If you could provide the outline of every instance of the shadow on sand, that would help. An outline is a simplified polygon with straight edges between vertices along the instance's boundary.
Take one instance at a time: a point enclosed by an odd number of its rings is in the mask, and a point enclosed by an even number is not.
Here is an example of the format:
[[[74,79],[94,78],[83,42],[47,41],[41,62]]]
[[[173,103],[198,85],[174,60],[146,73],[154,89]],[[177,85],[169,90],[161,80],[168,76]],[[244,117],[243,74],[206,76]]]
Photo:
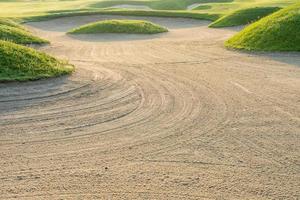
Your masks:
[[[8,115],[16,111],[22,110],[28,107],[41,104],[41,103],[45,103],[49,101],[53,101],[53,98],[58,98],[77,89],[81,85],[77,84],[70,80],[71,75],[64,75],[66,76],[54,77],[55,78],[42,79],[33,81],[17,82],[18,81],[10,82],[4,82],[0,83],[0,115],[3,116]]]
[[[253,56],[258,57],[262,60],[266,59],[270,59],[275,61],[291,65],[298,67],[300,67],[300,52],[257,52],[241,50],[236,50],[230,49],[230,51],[235,51],[241,54],[243,54],[249,56]]]
[[[136,34],[108,33],[103,33],[99,34],[65,34],[69,37],[76,40],[92,42],[118,42],[122,41],[149,40],[158,38],[162,37],[166,34],[168,34],[169,33],[150,34]]]

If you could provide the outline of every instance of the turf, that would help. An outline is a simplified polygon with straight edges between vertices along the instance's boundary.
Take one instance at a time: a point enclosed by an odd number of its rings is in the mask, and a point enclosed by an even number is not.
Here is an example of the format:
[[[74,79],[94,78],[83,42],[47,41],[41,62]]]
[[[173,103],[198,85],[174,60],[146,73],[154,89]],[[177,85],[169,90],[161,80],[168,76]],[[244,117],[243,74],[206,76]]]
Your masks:
[[[230,48],[244,49],[248,50],[269,51],[300,51],[300,3],[299,3],[278,11],[250,25],[240,32],[235,35],[227,41],[226,41],[225,45]]]
[[[25,27],[24,27],[12,20],[4,18],[0,18],[0,25],[4,25],[16,28],[23,29],[21,30],[26,30]]]
[[[53,77],[71,73],[74,69],[73,66],[69,65],[66,63],[58,60],[44,53],[39,52],[33,49],[9,42],[0,40],[0,82],[11,81],[16,81],[37,80],[37,79]]]
[[[104,1],[100,1],[89,5],[90,8],[106,8],[118,5],[125,5],[123,4],[128,5],[142,5],[146,6],[148,5],[150,1],[146,1],[130,0],[106,0]]]
[[[226,3],[234,1],[232,0],[158,0],[154,0],[152,4],[150,4],[150,7],[154,8],[152,9],[165,10],[184,10],[190,5],[197,3],[205,4],[208,3],[212,4],[219,3]]]
[[[88,11],[72,12],[74,11],[67,12],[49,13],[46,15],[40,15],[36,16],[24,17],[21,19],[25,22],[40,21],[53,19],[63,17],[79,16],[96,15],[112,15],[133,16],[139,16],[160,17],[164,17],[183,18],[187,18],[212,21],[216,20],[221,16],[217,14],[209,14],[193,12],[183,11],[162,11],[152,10],[148,11],[142,10],[123,10],[115,9],[113,10],[106,10]]]
[[[19,44],[44,44],[49,43],[48,41],[35,36],[28,32],[28,31],[18,28],[5,25],[0,25],[0,40],[4,40],[13,42]]]
[[[130,5],[142,5],[147,6],[155,10],[184,10],[190,5],[196,3],[218,3],[231,2],[234,0],[141,0],[113,0],[107,1],[109,0],[104,0],[106,1],[101,1],[90,5],[90,7],[95,8],[105,8],[117,5],[125,5],[123,4]]]
[[[74,34],[84,34],[103,33],[124,33],[145,34],[152,34],[165,32],[169,31],[166,28],[150,22],[141,20],[103,20],[105,21],[101,21],[88,24],[74,29],[70,31],[69,32],[69,33]]]
[[[277,11],[281,8],[278,7],[253,7],[255,8],[250,8],[238,10],[231,13],[222,17],[211,24],[208,26],[213,28],[228,27],[234,26],[245,25],[251,23],[260,19]]]
[[[199,12],[204,13],[217,14],[222,15],[226,15],[238,10],[240,10],[253,7],[278,7],[283,8],[299,2],[299,0],[233,0],[232,2],[218,3],[207,3],[202,5],[206,5],[210,6],[209,8],[205,9],[199,10]]]
[[[155,9],[163,10],[168,9],[182,10],[187,8],[185,7],[194,3],[201,3],[201,10],[194,10],[203,14],[213,14],[222,15],[231,13],[233,11],[249,7],[285,7],[294,3],[299,2],[299,0],[228,0],[224,1],[212,0],[204,0],[206,1],[198,0],[109,0],[111,1],[105,0],[45,0],[41,1],[31,0],[10,0],[8,1],[1,1],[0,6],[0,17],[5,17],[18,18],[38,16],[52,14],[53,12],[58,13],[71,12],[79,12],[83,11],[90,12],[100,11],[104,9],[103,8],[111,6],[113,1],[116,6],[115,2],[124,4],[137,3],[141,5],[149,6]],[[104,5],[109,4],[111,5]]]

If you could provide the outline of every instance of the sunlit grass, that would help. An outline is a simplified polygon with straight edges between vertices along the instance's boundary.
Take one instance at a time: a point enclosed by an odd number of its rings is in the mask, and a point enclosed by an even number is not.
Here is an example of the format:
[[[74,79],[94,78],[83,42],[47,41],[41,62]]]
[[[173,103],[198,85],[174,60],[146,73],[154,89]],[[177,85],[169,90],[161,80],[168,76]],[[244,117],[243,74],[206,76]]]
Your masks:
[[[71,34],[84,34],[105,33],[126,33],[133,34],[131,33],[138,34],[152,34],[165,32],[169,31],[167,29],[157,24],[155,24],[151,22],[140,20],[103,20],[105,21],[101,21],[88,24],[74,29],[69,32]]]
[[[300,19],[300,4],[295,4],[274,13],[250,25],[240,32],[235,35],[227,41],[225,45],[228,47],[233,48],[250,50],[271,51],[300,51],[300,25],[299,27]]]
[[[1,12],[0,13],[0,17],[24,17],[42,15],[46,15],[52,12],[62,12],[68,10],[73,10],[77,11],[80,10],[93,11],[105,8],[110,6],[112,4],[105,6],[105,5],[107,3],[100,3],[103,2],[107,2],[108,1],[90,0],[77,0],[71,1],[51,0],[46,0],[44,1],[15,1],[1,2],[0,5]],[[225,2],[217,3],[221,0],[191,0],[187,1],[177,0],[162,0],[155,2],[152,0],[134,0],[137,2],[142,2],[138,5],[150,5],[154,9],[161,9],[176,10],[180,9],[183,10],[188,5],[199,2],[202,3],[202,8],[199,10],[195,10],[196,12],[205,13],[225,14],[231,12],[235,10],[241,9],[249,7],[266,7],[271,6],[284,7],[292,4],[298,2],[298,0],[234,0],[231,2]],[[100,4],[104,5],[100,8],[99,7]],[[122,1],[117,1],[118,4]],[[204,8],[203,5],[207,5]],[[115,0],[110,0],[113,2]],[[125,4],[127,1],[124,1]]]
[[[73,66],[70,65],[44,53],[36,51],[34,49],[19,45],[9,42],[0,40],[0,81],[20,81],[33,80],[58,76],[68,74],[74,70]]]

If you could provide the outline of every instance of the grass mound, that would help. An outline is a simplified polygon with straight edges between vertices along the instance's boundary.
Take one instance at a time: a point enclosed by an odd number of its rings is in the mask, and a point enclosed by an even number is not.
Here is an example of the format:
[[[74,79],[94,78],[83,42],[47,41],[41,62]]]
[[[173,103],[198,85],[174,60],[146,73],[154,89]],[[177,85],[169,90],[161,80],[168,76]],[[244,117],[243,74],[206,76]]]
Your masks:
[[[13,42],[19,44],[40,44],[49,43],[48,41],[35,36],[30,33],[29,32],[19,28],[6,25],[0,25],[0,40],[4,40]]]
[[[20,45],[5,41],[0,41],[0,81],[18,81],[33,80],[57,76],[67,74],[73,72],[73,66],[69,65],[50,56],[44,53],[39,52],[31,48],[25,47]]]
[[[169,31],[167,29],[156,24],[147,21],[137,20],[104,20],[106,21],[101,21],[93,23],[88,24],[72,30],[68,33],[75,34],[84,34],[103,33],[123,33],[144,34],[152,34],[165,32]]]
[[[227,41],[226,40],[225,46],[232,48],[251,50],[270,51],[300,51],[300,4],[298,3],[278,11],[250,25],[240,32],[235,35]]]
[[[253,7],[255,8],[250,8],[238,10],[231,13],[222,17],[211,24],[210,23],[209,27],[217,28],[222,27],[227,27],[243,25],[251,23],[258,20],[279,10],[281,8],[277,7]]]
[[[4,18],[0,18],[0,25],[5,25],[11,27],[18,28],[23,30],[27,30],[25,28],[14,21],[9,19]]]

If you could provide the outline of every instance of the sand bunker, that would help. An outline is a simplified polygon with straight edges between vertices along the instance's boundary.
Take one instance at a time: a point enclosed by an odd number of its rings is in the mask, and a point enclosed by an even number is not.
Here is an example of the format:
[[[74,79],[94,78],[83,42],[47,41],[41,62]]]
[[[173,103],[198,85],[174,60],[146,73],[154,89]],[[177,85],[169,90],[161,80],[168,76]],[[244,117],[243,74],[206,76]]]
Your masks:
[[[300,109],[299,105],[300,93],[300,54],[250,54],[226,50],[222,43],[236,31],[229,29],[207,29],[208,22],[186,19],[156,18],[145,17],[141,18],[115,16],[82,16],[80,17],[67,17],[28,24],[36,33],[51,41],[51,45],[41,49],[62,58],[66,58],[77,67],[75,74],[70,77],[64,77],[36,82],[0,84],[0,172],[1,180],[0,199],[187,199],[296,199],[299,192],[299,157]],[[91,35],[80,38],[74,38],[64,34],[67,30],[91,22],[111,18],[124,18],[148,20],[165,26],[171,31],[158,37],[139,38],[139,36],[122,37],[110,34],[100,40]]]

